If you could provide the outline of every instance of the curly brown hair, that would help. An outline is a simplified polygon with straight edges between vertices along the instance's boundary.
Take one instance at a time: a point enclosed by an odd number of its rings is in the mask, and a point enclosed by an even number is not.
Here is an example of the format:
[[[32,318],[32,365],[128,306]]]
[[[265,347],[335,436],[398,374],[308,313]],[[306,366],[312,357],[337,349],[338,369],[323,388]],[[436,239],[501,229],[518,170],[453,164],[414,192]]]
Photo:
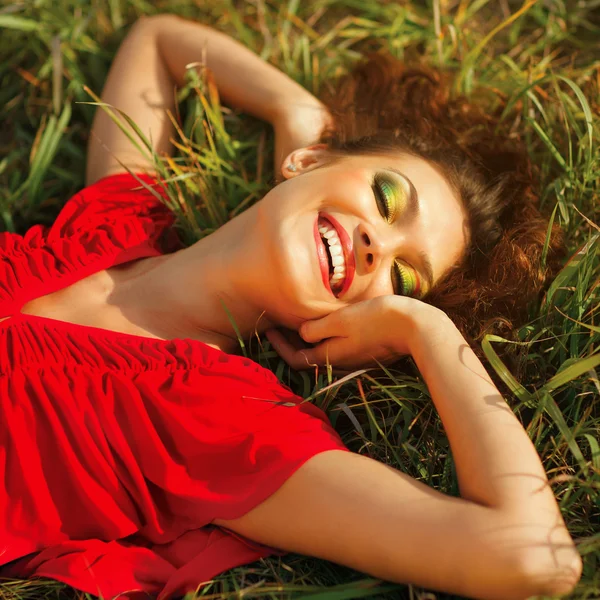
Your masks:
[[[388,55],[376,54],[369,57],[322,95],[333,116],[333,125],[322,133],[321,140],[336,154],[400,152],[423,158],[439,170],[462,201],[468,215],[470,243],[462,263],[446,274],[424,300],[444,310],[470,340],[478,339],[495,324],[512,325],[524,320],[528,303],[540,293],[549,276],[557,267],[562,251],[562,236],[559,226],[553,226],[546,264],[541,263],[549,222],[540,214],[534,169],[523,144],[508,131],[508,124],[499,118],[504,104],[499,98],[492,114],[486,114],[483,103],[451,94],[452,75],[425,67],[408,65]]]

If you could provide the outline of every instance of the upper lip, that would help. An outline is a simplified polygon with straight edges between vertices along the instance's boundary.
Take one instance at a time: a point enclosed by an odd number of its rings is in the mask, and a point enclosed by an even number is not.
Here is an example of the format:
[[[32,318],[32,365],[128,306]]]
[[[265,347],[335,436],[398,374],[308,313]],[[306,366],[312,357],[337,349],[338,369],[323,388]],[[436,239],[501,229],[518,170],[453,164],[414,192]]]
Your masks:
[[[352,239],[351,238],[339,222],[333,217],[326,213],[320,213],[320,216],[328,221],[333,226],[337,233],[342,247],[345,263],[345,276],[342,287],[337,297],[341,298],[351,286],[355,272],[355,262]]]

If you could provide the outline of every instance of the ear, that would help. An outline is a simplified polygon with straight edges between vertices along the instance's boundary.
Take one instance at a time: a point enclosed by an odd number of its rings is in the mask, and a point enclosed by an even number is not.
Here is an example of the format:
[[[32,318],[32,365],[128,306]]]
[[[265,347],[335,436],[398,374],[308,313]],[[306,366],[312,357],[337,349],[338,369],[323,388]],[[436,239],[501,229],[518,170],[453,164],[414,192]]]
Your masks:
[[[281,172],[284,178],[288,179],[325,165],[331,160],[331,156],[328,151],[327,144],[317,144],[308,147],[300,148],[290,153],[282,163]]]

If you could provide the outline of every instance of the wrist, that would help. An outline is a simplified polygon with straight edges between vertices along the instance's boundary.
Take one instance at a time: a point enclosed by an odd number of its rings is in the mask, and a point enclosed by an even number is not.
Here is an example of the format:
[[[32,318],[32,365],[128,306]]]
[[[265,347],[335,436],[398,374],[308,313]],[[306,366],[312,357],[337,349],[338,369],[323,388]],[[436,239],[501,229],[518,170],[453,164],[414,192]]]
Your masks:
[[[302,88],[303,93],[287,100],[283,98],[277,102],[277,106],[273,110],[273,115],[270,121],[273,126],[276,130],[284,131],[304,132],[303,137],[317,139],[321,133],[325,126],[329,125],[331,118],[329,113],[327,107],[311,94]]]
[[[418,301],[418,307],[411,307],[410,316],[410,323],[407,329],[407,337],[405,341],[410,353],[418,364],[423,357],[429,354],[441,345],[455,337],[464,343],[462,336],[448,315],[439,309],[423,302]]]

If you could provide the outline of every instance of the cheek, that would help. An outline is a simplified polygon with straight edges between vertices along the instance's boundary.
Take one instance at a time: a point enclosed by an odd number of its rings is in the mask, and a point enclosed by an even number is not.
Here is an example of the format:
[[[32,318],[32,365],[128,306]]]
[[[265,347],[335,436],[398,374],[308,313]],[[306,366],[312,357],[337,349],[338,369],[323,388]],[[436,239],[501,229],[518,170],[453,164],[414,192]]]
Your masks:
[[[368,179],[366,175],[357,175],[353,173],[349,175],[343,174],[340,177],[337,181],[336,185],[338,193],[343,193],[345,197],[349,197],[355,201],[365,202],[369,200],[372,194],[370,186],[368,184]]]
[[[348,186],[348,189],[352,190],[364,184],[367,179],[366,173],[353,171],[349,172],[345,171],[338,174],[336,180]]]
[[[346,199],[351,201],[355,201],[360,198],[361,199],[370,192],[368,175],[364,173],[352,171],[335,171],[328,174],[320,183],[319,188],[321,192],[325,192],[326,197],[340,199]]]
[[[390,271],[382,267],[381,267],[374,278],[372,277],[369,285],[364,292],[359,298],[356,298],[356,302],[375,298],[381,296],[393,294],[393,290]]]
[[[390,295],[394,293],[392,282],[390,269],[380,267],[376,281],[376,295],[379,296],[386,295]]]

